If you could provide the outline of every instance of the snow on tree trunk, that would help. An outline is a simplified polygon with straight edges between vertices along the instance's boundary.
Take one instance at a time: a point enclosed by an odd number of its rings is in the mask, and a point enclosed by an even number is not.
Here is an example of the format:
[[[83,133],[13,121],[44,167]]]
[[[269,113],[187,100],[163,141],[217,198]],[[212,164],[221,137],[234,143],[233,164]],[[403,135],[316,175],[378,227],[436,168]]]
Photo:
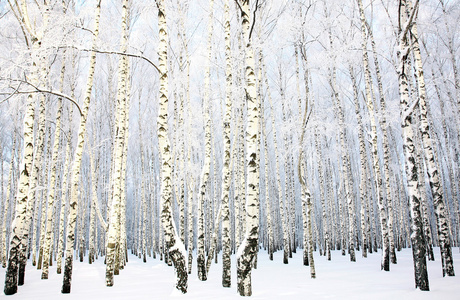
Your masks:
[[[237,257],[237,277],[238,291],[241,296],[252,296],[251,276],[251,272],[258,249],[259,221],[259,159],[258,154],[259,142],[259,99],[257,98],[256,83],[256,78],[254,70],[254,56],[250,38],[250,13],[249,0],[246,0],[241,3],[242,26],[244,43],[246,43],[245,52],[246,77],[245,94],[247,103],[248,119],[246,129],[246,135],[247,159],[246,157],[247,172],[246,189],[247,187],[246,206],[246,230],[245,237],[238,250]]]
[[[210,94],[210,67],[212,51],[213,8],[214,1],[215,0],[210,0],[210,11],[208,23],[208,32],[207,49],[208,59],[206,64],[205,77],[204,97],[203,102],[205,129],[205,156],[203,170],[200,179],[200,189],[198,211],[198,235],[197,268],[199,280],[203,281],[207,280],[205,261],[205,230],[204,226],[205,218],[204,207],[205,209],[206,190],[209,185],[209,176],[211,164],[211,128],[210,105],[209,92]]]
[[[65,265],[62,289],[61,290],[62,293],[70,293],[71,289],[71,285],[73,261],[74,244],[75,238],[75,230],[78,204],[80,199],[80,170],[85,140],[86,128],[87,119],[93,84],[94,74],[96,63],[96,52],[91,50],[90,55],[89,70],[86,87],[85,95],[83,103],[77,142],[75,150],[70,183],[71,181],[71,187],[69,203],[69,210],[66,233],[67,238],[66,242],[65,261]],[[92,47],[95,49],[97,39],[99,32],[99,24],[101,0],[97,4],[95,15],[95,27],[93,33]]]
[[[8,261],[8,265],[6,273],[4,291],[5,295],[12,295],[17,292],[18,282],[18,274],[21,255],[22,247],[23,236],[23,232],[27,223],[27,210],[29,186],[29,175],[32,171],[33,154],[34,144],[33,146],[34,139],[33,135],[35,104],[35,97],[30,93],[27,99],[27,107],[24,118],[23,133],[23,155],[20,166],[20,174],[16,199],[15,215],[11,227],[10,243]],[[31,70],[32,80],[36,80],[37,72],[36,68],[38,63],[38,57],[32,51],[33,66],[34,70]]]
[[[60,143],[61,120],[62,110],[62,99],[58,99],[58,108],[56,116],[54,142],[52,157],[52,166],[50,182],[49,184],[50,188],[48,194],[48,211],[46,221],[46,229],[44,245],[43,254],[43,260],[42,279],[48,279],[49,265],[50,257],[50,253],[52,234],[53,216],[55,195],[56,191],[55,188],[56,184],[57,162],[59,153]],[[63,83],[64,71],[64,66],[61,75],[61,84]]]
[[[309,100],[308,73],[306,69],[305,83],[306,91],[306,100],[305,109],[302,121],[300,124],[301,135],[299,143],[298,179],[301,185],[302,203],[302,209],[304,236],[303,241],[304,239],[304,266],[306,261],[310,267],[310,272],[311,278],[316,278],[315,266],[313,256],[313,244],[312,235],[311,212],[312,210],[311,195],[306,182],[306,178],[304,177],[306,164],[303,158],[303,147],[306,129],[308,121],[307,115],[309,107]],[[306,67],[306,58],[304,55],[305,65]]]
[[[18,139],[15,132],[12,137],[13,141],[11,151],[11,155],[9,171],[8,176],[6,196],[4,201],[4,205],[2,213],[3,215],[1,235],[2,233],[2,240],[1,238],[2,243],[0,246],[2,267],[5,268],[7,267],[7,229],[8,211],[9,211],[12,186],[13,182],[14,159],[15,155],[14,154],[19,146],[17,142]]]
[[[24,284],[25,268],[27,260],[26,255],[31,215],[33,208],[32,204],[35,204],[35,197],[31,199],[30,190],[31,186],[35,189],[36,182],[33,177],[33,173],[36,168],[33,166],[34,154],[34,128],[35,98],[33,94],[29,94],[27,98],[27,106],[24,118],[23,156],[20,166],[20,176],[18,184],[18,191],[16,197],[15,215],[11,226],[10,245],[7,270],[5,278],[5,284],[4,291],[6,295],[16,294],[17,290],[17,286]],[[32,41],[30,54],[31,60],[31,68],[29,76],[30,82],[36,86],[41,83],[40,79],[46,83],[46,77],[41,77],[44,76],[42,67],[46,66],[44,59],[40,53],[43,38],[48,26],[49,6],[45,4],[43,8],[41,26],[34,28],[31,25],[27,8],[27,3],[21,0],[21,4],[17,10],[23,31],[29,35]],[[45,107],[44,95],[40,95],[40,113],[42,117],[39,121],[44,127],[44,111]],[[43,142],[44,134],[44,130],[37,133],[38,137],[37,143],[40,149]],[[41,157],[40,153],[35,156]]]
[[[120,59],[120,64],[118,72],[118,83],[116,115],[115,145],[113,153],[113,184],[112,201],[110,209],[109,227],[107,235],[106,270],[106,286],[113,286],[114,283],[113,276],[117,274],[119,269],[119,251],[121,246],[120,241],[120,236],[121,226],[120,222],[122,201],[122,191],[124,187],[122,184],[123,171],[122,173],[123,161],[123,157],[125,145],[125,137],[128,131],[127,126],[127,119],[129,111],[129,100],[126,95],[128,64],[127,57],[123,55]],[[120,45],[122,53],[126,53],[128,40],[128,10],[129,0],[123,0],[122,5],[122,33]]]
[[[384,186],[379,160],[377,134],[377,130],[375,116],[374,103],[371,90],[371,83],[368,54],[366,49],[367,39],[365,32],[365,26],[364,11],[362,8],[362,2],[358,2],[360,9],[361,22],[362,42],[363,59],[365,83],[365,97],[370,117],[372,153],[373,168],[375,173],[376,189],[376,194],[378,201],[379,216],[382,239],[382,258],[381,269],[388,271],[390,270],[390,243],[388,223],[386,207],[384,203]]]
[[[271,201],[270,197],[271,193],[270,188],[271,186],[270,182],[269,169],[269,154],[267,130],[268,122],[265,118],[265,107],[264,102],[261,97],[260,104],[261,102],[261,112],[260,116],[262,129],[261,134],[263,136],[264,144],[264,166],[265,188],[265,195],[266,215],[267,237],[267,242],[268,244],[267,249],[270,260],[273,260],[274,244],[275,241],[273,223],[272,218]],[[265,73],[264,68],[265,68],[262,49],[260,49],[259,54],[259,82],[261,87],[263,85]],[[268,86],[266,86],[267,90],[267,94],[269,93]],[[269,94],[268,97],[272,97]]]
[[[360,16],[362,25],[361,29],[363,36],[363,46],[365,46],[365,29],[367,29],[372,48],[377,83],[380,102],[380,116],[379,121],[383,139],[383,161],[385,177],[385,188],[388,212],[388,232],[389,240],[388,242],[390,259],[391,263],[396,264],[397,260],[396,256],[394,240],[393,199],[390,179],[392,175],[390,167],[391,163],[390,158],[390,144],[388,136],[388,128],[386,118],[386,104],[383,87],[383,82],[381,74],[379,61],[372,29],[365,18],[361,0],[359,3]],[[366,60],[366,65],[369,66],[365,69],[370,79],[370,72],[367,52],[365,47],[363,47],[363,53],[366,52],[363,56],[363,60]]]
[[[358,88],[354,74],[354,71],[351,65],[349,67],[349,71],[352,82],[355,108],[355,112],[358,124],[359,153],[360,155],[360,168],[361,172],[360,176],[359,193],[361,205],[361,222],[362,244],[362,256],[367,258],[367,249],[368,235],[366,231],[366,215],[365,208],[368,195],[366,188],[366,170],[365,166],[367,162],[366,148],[365,145],[363,124],[360,106],[359,103],[359,95]]]
[[[226,100],[225,114],[223,122],[224,134],[224,153],[222,173],[222,211],[222,264],[223,268],[222,279],[222,283],[223,287],[231,287],[231,259],[230,218],[229,195],[231,179],[231,170],[230,166],[231,154],[230,128],[233,99],[232,98],[232,71],[230,29],[229,0],[225,0],[224,5],[224,14],[225,40],[226,76]]]
[[[264,62],[263,66],[265,82],[267,88],[267,92],[270,106],[270,115],[272,127],[274,148],[275,154],[275,158],[276,178],[278,194],[279,208],[281,220],[281,226],[283,234],[283,263],[286,264],[288,263],[289,247],[288,231],[287,218],[287,214],[284,207],[283,200],[283,192],[281,184],[280,166],[279,159],[279,154],[277,138],[277,132],[275,124],[275,119],[274,108],[269,90],[268,78],[266,74],[266,68]]]
[[[407,182],[407,188],[410,206],[411,226],[411,240],[414,266],[415,280],[415,287],[423,291],[429,291],[429,286],[426,259],[426,252],[420,205],[420,193],[418,185],[417,170],[418,166],[415,163],[415,148],[413,126],[414,106],[416,102],[409,103],[410,97],[408,85],[408,74],[410,71],[410,65],[408,59],[409,54],[408,31],[411,25],[415,10],[411,9],[409,12],[410,17],[407,19],[407,0],[401,0],[399,4],[399,30],[398,35],[399,43],[397,52],[398,60],[398,76],[400,96],[401,116],[403,139],[403,144]]]
[[[61,274],[62,270],[62,259],[64,252],[64,236],[65,238],[64,225],[65,219],[67,206],[68,192],[68,177],[72,175],[65,176],[65,174],[69,174],[70,170],[71,153],[72,144],[71,133],[71,126],[69,126],[67,143],[66,147],[66,151],[64,169],[64,173],[62,184],[61,209],[59,219],[59,234],[57,254],[57,274]],[[70,110],[69,115],[68,123],[72,125],[73,105]]]
[[[436,165],[432,139],[431,140],[426,99],[426,92],[423,68],[423,64],[418,39],[417,26],[415,21],[410,25],[409,36],[412,43],[412,49],[415,61],[415,68],[418,87],[418,96],[421,120],[420,131],[422,138],[423,148],[427,166],[427,172],[433,198],[434,212],[435,212],[438,237],[441,254],[443,276],[455,276],[453,262],[448,225],[446,214],[446,208],[441,183],[440,174]],[[412,9],[410,0],[408,3],[408,9]]]
[[[160,87],[159,93],[160,105],[159,103],[158,127],[157,131],[158,135],[160,155],[161,167],[161,220],[164,230],[166,247],[174,266],[177,278],[176,284],[176,288],[183,293],[187,293],[187,282],[188,276],[187,271],[185,247],[178,236],[172,217],[171,206],[172,206],[171,169],[171,159],[170,144],[168,136],[168,71],[167,67],[168,63],[168,58],[167,54],[168,46],[168,39],[164,4],[164,0],[157,1],[158,11],[159,43],[158,51],[159,55]]]

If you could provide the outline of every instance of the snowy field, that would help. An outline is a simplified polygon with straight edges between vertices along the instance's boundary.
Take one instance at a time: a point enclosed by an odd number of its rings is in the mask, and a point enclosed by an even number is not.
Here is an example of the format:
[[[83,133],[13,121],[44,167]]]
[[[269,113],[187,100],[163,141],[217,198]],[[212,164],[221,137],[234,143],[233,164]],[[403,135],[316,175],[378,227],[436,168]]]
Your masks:
[[[332,261],[329,261],[315,253],[317,279],[310,279],[309,268],[302,265],[302,255],[299,250],[290,260],[288,265],[282,264],[282,251],[275,253],[273,261],[269,261],[266,252],[260,251],[259,256],[258,269],[253,270],[253,299],[365,299],[369,300],[382,299],[393,300],[402,299],[407,300],[440,299],[444,300],[460,299],[460,256],[458,248],[453,248],[454,262],[457,277],[443,278],[442,276],[439,248],[435,248],[436,262],[427,262],[431,292],[424,292],[414,289],[414,280],[411,249],[406,249],[397,253],[398,265],[391,265],[391,272],[380,271],[380,252],[369,255],[367,259],[361,258],[361,253],[357,251],[357,262],[353,263],[349,262],[349,256],[343,256],[337,251],[332,252]],[[92,265],[75,261],[71,294],[64,295],[60,293],[63,275],[56,275],[56,265],[50,266],[50,279],[41,281],[41,271],[35,270],[29,261],[26,274],[26,284],[18,289],[18,294],[8,297],[1,293],[0,299],[44,299],[48,300],[61,299],[77,299],[81,300],[102,299],[241,299],[236,290],[236,269],[232,269],[232,288],[221,288],[221,264],[211,266],[208,282],[200,282],[197,278],[195,264],[189,282],[188,294],[183,295],[175,290],[174,285],[175,280],[173,268],[166,265],[161,261],[149,258],[147,263],[131,255],[127,267],[116,276],[114,287],[105,287],[105,267],[101,258]],[[0,278],[5,279],[5,269],[0,268]],[[234,267],[235,263],[233,255],[232,262]]]

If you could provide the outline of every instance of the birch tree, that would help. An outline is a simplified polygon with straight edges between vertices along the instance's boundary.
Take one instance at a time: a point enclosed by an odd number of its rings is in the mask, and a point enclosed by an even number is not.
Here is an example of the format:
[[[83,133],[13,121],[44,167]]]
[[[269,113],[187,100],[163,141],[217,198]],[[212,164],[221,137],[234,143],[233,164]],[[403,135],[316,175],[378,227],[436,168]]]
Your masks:
[[[188,276],[187,272],[185,248],[178,235],[172,219],[172,195],[171,180],[172,176],[171,167],[171,159],[170,144],[168,136],[168,68],[168,38],[166,22],[166,16],[164,4],[164,0],[160,0],[156,2],[158,9],[158,17],[159,37],[160,41],[158,50],[159,56],[160,85],[159,94],[159,111],[157,123],[158,128],[157,130],[160,150],[161,172],[161,221],[165,234],[165,241],[167,249],[174,265],[177,278],[176,284],[176,288],[183,293],[187,293],[187,282]]]
[[[422,140],[424,153],[426,160],[428,177],[433,197],[434,212],[435,212],[438,237],[441,255],[443,275],[454,276],[454,271],[451,246],[448,230],[448,222],[446,216],[446,210],[441,183],[440,173],[436,164],[433,146],[428,119],[427,102],[427,96],[424,77],[422,60],[418,38],[417,25],[415,21],[407,26],[410,26],[408,35],[412,44],[411,50],[413,54],[417,81],[418,95],[418,105],[420,109],[420,119],[421,123],[420,129]],[[413,9],[410,0],[407,4],[408,10],[416,14],[418,9],[418,0]]]
[[[13,186],[13,179],[14,181],[13,175],[15,168],[14,164],[15,152],[19,146],[17,142],[18,138],[16,132],[13,133],[12,140],[11,156],[10,160],[8,176],[6,196],[5,195],[3,210],[1,213],[3,214],[2,225],[2,232],[1,230],[2,238],[2,242],[0,246],[2,267],[6,269],[7,263],[7,234],[8,212],[10,209],[10,202]]]
[[[224,132],[224,153],[222,173],[222,211],[222,264],[223,268],[222,279],[222,283],[223,287],[231,287],[231,251],[230,228],[230,218],[229,195],[231,175],[230,161],[231,155],[230,129],[232,106],[232,69],[231,54],[230,25],[229,0],[225,0],[224,5],[225,48],[226,68],[226,85],[225,114],[223,122]]]
[[[208,34],[207,47],[208,59],[205,72],[205,82],[203,104],[205,128],[205,155],[203,169],[200,178],[200,190],[198,208],[198,220],[197,253],[197,268],[199,280],[204,281],[207,279],[205,262],[205,231],[204,226],[205,218],[204,205],[205,207],[206,190],[209,185],[209,175],[211,167],[211,128],[210,105],[209,95],[210,91],[210,62],[212,53],[212,49],[213,11],[214,0],[210,0],[210,11],[208,27]]]
[[[118,74],[118,83],[116,116],[115,147],[113,153],[113,184],[112,201],[110,211],[110,222],[107,237],[106,270],[106,286],[113,286],[114,282],[113,277],[114,273],[116,273],[119,266],[119,252],[121,245],[120,241],[122,205],[123,200],[122,193],[124,187],[122,184],[122,178],[124,175],[122,171],[123,165],[124,151],[126,143],[125,139],[128,133],[127,121],[129,110],[129,100],[126,94],[127,84],[128,58],[122,54]],[[129,0],[122,1],[122,32],[120,44],[121,46],[121,53],[126,53],[128,44],[128,12]]]
[[[409,59],[410,50],[408,33],[413,22],[415,22],[414,18],[418,4],[418,0],[413,8],[409,10],[407,0],[400,0],[399,5],[399,16],[398,41],[399,43],[397,52],[398,58],[398,77],[399,85],[403,140],[403,144],[405,160],[405,166],[407,181],[411,220],[411,238],[415,277],[415,287],[423,291],[428,291],[429,287],[426,260],[426,251],[424,237],[422,229],[422,220],[420,205],[420,192],[418,188],[417,170],[418,166],[415,163],[415,150],[413,126],[414,108],[417,103],[416,99],[411,101],[408,85],[408,73],[410,68]]]
[[[96,61],[96,44],[99,32],[99,24],[100,16],[101,0],[98,0],[96,8],[92,44],[92,50],[90,54],[89,70],[81,113],[76,147],[74,151],[73,163],[72,164],[70,199],[69,200],[69,213],[67,222],[66,233],[67,238],[66,242],[65,261],[65,265],[62,289],[61,290],[62,293],[70,293],[71,289],[71,284],[72,274],[74,245],[75,237],[75,230],[77,215],[77,209],[80,196],[80,171],[86,132],[87,119],[91,97]]]
[[[251,276],[251,272],[258,249],[259,221],[259,159],[258,155],[259,151],[259,103],[260,99],[257,98],[256,82],[256,78],[254,70],[254,55],[251,43],[250,24],[250,11],[249,0],[237,1],[240,9],[242,20],[243,40],[245,44],[245,64],[246,74],[245,95],[247,103],[248,121],[246,128],[246,139],[247,155],[246,159],[247,173],[246,187],[247,189],[246,208],[247,212],[246,217],[246,230],[245,237],[238,250],[237,257],[237,275],[238,291],[241,296],[252,296]]]
[[[28,229],[30,212],[29,208],[30,198],[29,200],[30,176],[32,172],[34,155],[34,130],[35,98],[34,94],[29,94],[27,98],[27,106],[24,118],[23,133],[23,155],[20,166],[20,176],[18,184],[18,191],[16,195],[16,202],[15,215],[11,227],[10,244],[8,260],[8,267],[5,278],[5,284],[4,291],[5,295],[11,295],[16,293],[18,284],[23,284],[26,261],[26,256]],[[42,66],[42,58],[40,54],[41,43],[48,26],[48,7],[44,4],[44,12],[41,26],[35,28],[30,21],[26,2],[22,1],[13,6],[10,2],[10,6],[24,31],[25,36],[31,40],[30,49],[31,68],[29,71],[29,81],[37,87],[40,82],[40,69]]]
[[[379,161],[379,157],[377,135],[377,126],[375,118],[374,102],[371,90],[371,81],[369,67],[369,62],[366,44],[367,39],[365,32],[365,25],[364,12],[362,8],[362,1],[358,0],[358,5],[360,9],[363,59],[365,83],[365,98],[370,117],[371,134],[372,144],[372,155],[373,167],[375,174],[376,186],[377,190],[376,191],[378,202],[379,216],[382,240],[382,258],[381,269],[388,271],[390,270],[390,242],[388,224],[388,217],[384,202],[384,191],[382,175]]]

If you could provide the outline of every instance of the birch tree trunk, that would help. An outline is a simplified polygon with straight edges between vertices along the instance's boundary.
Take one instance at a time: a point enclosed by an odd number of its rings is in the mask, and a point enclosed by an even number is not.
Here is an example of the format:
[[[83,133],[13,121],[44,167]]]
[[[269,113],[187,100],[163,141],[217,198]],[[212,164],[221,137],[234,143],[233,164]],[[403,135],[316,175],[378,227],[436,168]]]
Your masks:
[[[16,132],[12,136],[13,141],[11,151],[11,155],[7,186],[6,197],[5,196],[3,211],[2,210],[3,217],[1,231],[2,237],[1,241],[2,241],[0,252],[1,250],[2,267],[5,268],[7,267],[7,227],[8,213],[10,205],[11,192],[13,188],[13,183],[14,161],[16,149],[19,145],[17,143],[18,138]]]
[[[261,112],[260,116],[262,129],[261,135],[263,136],[264,144],[264,166],[265,188],[265,195],[266,215],[267,237],[267,242],[268,244],[267,249],[270,260],[273,260],[273,253],[275,250],[275,241],[271,209],[271,201],[270,196],[272,192],[270,191],[271,183],[270,185],[269,166],[269,154],[267,129],[268,121],[266,123],[265,112],[265,107],[264,102],[262,96],[260,102]],[[263,57],[263,53],[260,49],[259,56],[259,82],[261,87],[264,80],[265,72],[264,68],[265,68]],[[267,94],[269,94],[268,85],[267,86]],[[271,97],[270,94],[266,96]]]
[[[349,164],[349,159],[348,148],[345,135],[345,129],[344,114],[342,104],[339,99],[337,89],[336,91],[335,76],[335,68],[334,68],[332,80],[332,84],[334,96],[338,118],[339,128],[339,132],[341,147],[342,167],[342,171],[344,182],[344,187],[346,202],[347,200],[348,218],[349,222],[348,227],[348,246],[350,257],[350,261],[355,262],[356,260],[354,245],[354,220],[355,216],[354,207],[355,207],[352,190],[351,191],[352,185],[352,175],[350,171]],[[345,244],[341,245],[344,249]],[[342,233],[345,235],[345,232]]]
[[[266,68],[264,62],[263,66],[265,82],[267,89],[267,93],[269,101],[270,107],[270,114],[272,126],[273,138],[275,157],[276,179],[277,185],[279,206],[281,221],[281,226],[283,234],[283,263],[288,265],[289,247],[288,229],[287,220],[287,214],[286,214],[283,202],[283,193],[281,183],[279,155],[277,137],[277,132],[275,124],[275,119],[274,108],[269,90],[268,78],[265,72]]]
[[[121,226],[120,222],[122,206],[122,189],[123,191],[122,178],[124,175],[122,171],[124,151],[126,141],[125,140],[128,131],[127,126],[127,120],[129,112],[129,108],[128,99],[126,93],[128,65],[127,57],[123,55],[120,59],[120,64],[118,72],[118,83],[116,116],[115,145],[113,153],[113,180],[112,184],[113,188],[112,197],[112,201],[110,210],[109,227],[107,235],[106,266],[106,286],[113,286],[114,282],[113,278],[114,274],[117,275],[119,266],[120,236]],[[122,28],[122,34],[120,44],[122,54],[126,53],[128,40],[128,10],[129,0],[123,0],[122,5],[122,18],[121,22]]]
[[[245,94],[247,103],[248,119],[246,130],[246,136],[247,158],[246,157],[247,173],[246,187],[247,189],[246,208],[247,212],[246,219],[246,229],[245,238],[239,248],[237,255],[237,275],[238,291],[241,296],[252,296],[251,276],[251,272],[258,249],[259,219],[259,159],[258,155],[259,151],[259,100],[257,97],[256,82],[256,78],[254,70],[254,56],[250,38],[250,11],[249,0],[243,0],[241,3],[242,26],[244,43],[246,43],[245,52],[246,77]]]
[[[366,203],[368,196],[366,187],[366,170],[365,166],[367,161],[366,149],[365,145],[363,124],[362,120],[361,111],[359,103],[359,96],[358,89],[353,68],[350,64],[349,71],[353,86],[354,99],[356,118],[357,116],[358,128],[359,149],[360,157],[360,170],[361,170],[359,187],[360,193],[359,192],[361,203],[361,221],[362,243],[362,256],[367,258],[367,249],[368,235],[366,231],[366,218],[365,209]]]
[[[17,293],[17,286],[24,283],[28,231],[30,223],[29,222],[31,213],[29,203],[35,201],[30,201],[29,194],[31,176],[33,171],[34,149],[34,130],[35,98],[33,94],[29,94],[27,98],[27,104],[24,118],[23,133],[23,155],[20,166],[20,175],[17,188],[15,213],[13,221],[11,225],[10,244],[8,260],[8,265],[6,273],[4,291],[5,295],[11,295]],[[31,50],[31,68],[29,76],[31,82],[36,85],[39,83],[40,70],[42,57],[41,58],[39,52],[43,35],[48,25],[48,6],[43,7],[43,18],[39,33],[34,31],[29,19],[26,2],[22,0],[18,6],[18,10],[21,20],[21,26],[26,29],[32,39]]]
[[[225,114],[223,122],[224,134],[224,153],[222,173],[222,211],[222,264],[223,268],[222,279],[222,283],[223,287],[231,287],[231,260],[230,219],[229,194],[231,177],[231,170],[230,166],[231,152],[230,129],[232,106],[232,73],[230,29],[229,0],[225,0],[224,5],[224,18],[225,36],[226,80],[226,100]]]
[[[177,275],[176,288],[183,293],[187,293],[187,282],[188,276],[187,272],[185,248],[178,235],[172,217],[171,207],[172,205],[172,196],[171,179],[172,175],[171,168],[171,160],[170,145],[168,137],[168,69],[167,71],[168,59],[167,53],[168,47],[168,39],[164,4],[164,0],[160,0],[156,2],[158,7],[159,47],[159,60],[160,82],[159,98],[160,102],[158,120],[158,137],[161,160],[161,222],[164,229],[166,246],[173,263]]]
[[[147,216],[147,205],[145,191],[145,169],[144,164],[145,162],[144,155],[142,131],[142,126],[141,113],[140,108],[141,110],[140,97],[139,99],[139,119],[138,123],[139,133],[139,146],[141,167],[141,188],[140,192],[141,196],[142,213],[139,214],[139,218],[142,219],[142,244],[141,248],[143,260],[144,264],[146,261],[146,242]]]
[[[386,104],[383,87],[383,82],[381,74],[379,61],[372,30],[364,15],[364,10],[362,6],[362,0],[360,0],[359,5],[362,25],[361,29],[363,33],[363,44],[364,46],[365,31],[366,27],[370,40],[373,54],[376,77],[380,102],[380,116],[379,121],[383,139],[382,143],[383,145],[383,158],[385,177],[385,187],[388,212],[388,235],[389,239],[388,243],[389,249],[389,254],[391,263],[396,264],[397,260],[394,241],[393,200],[390,177],[392,176],[390,168],[391,163],[390,154],[390,142],[388,136],[388,129],[386,117]],[[369,79],[370,77],[370,70],[366,68],[365,72],[369,72]],[[368,56],[367,54],[362,58],[368,60]],[[366,51],[364,47],[362,52]]]
[[[51,145],[51,130],[50,126],[46,126],[46,110],[44,97],[41,98],[39,120],[42,119],[39,123],[39,132],[46,129],[46,137],[43,138],[43,142],[39,140],[36,153],[37,159],[35,163],[35,156],[32,174],[31,188],[33,196],[28,197],[33,201],[29,201],[30,212],[34,211],[33,207],[36,207],[35,212],[37,217],[32,220],[32,213],[30,213],[28,217],[29,221],[28,229],[33,220],[37,223],[34,228],[40,227],[39,238],[38,245],[39,243],[38,254],[37,269],[42,269],[44,244],[45,239],[47,215],[47,203],[48,201],[46,188],[40,191],[37,191],[37,187],[48,187],[48,178],[50,161]],[[38,221],[38,204],[35,203],[38,196],[41,201],[40,225]],[[28,239],[28,233],[25,233],[26,242]],[[46,139],[46,147],[44,142]],[[33,246],[37,246],[35,242]],[[21,265],[20,267],[20,275],[21,273]],[[20,281],[18,285],[22,285]],[[36,186],[33,189],[32,186]]]
[[[382,239],[382,258],[381,269],[388,271],[390,270],[390,243],[387,213],[384,202],[383,187],[382,177],[379,160],[378,150],[377,131],[374,106],[371,89],[371,81],[369,67],[369,61],[366,44],[367,39],[365,31],[365,22],[364,10],[362,6],[362,1],[358,0],[358,4],[360,12],[362,39],[363,62],[365,73],[364,71],[365,81],[365,92],[366,102],[370,117],[372,144],[372,148],[373,168],[375,173],[376,187],[377,187],[376,192],[378,200],[379,215]]]
[[[309,101],[308,96],[309,98],[308,78],[307,71],[305,71],[306,75],[304,81],[305,79],[306,93],[306,98],[305,109],[300,129],[301,131],[299,155],[298,170],[298,178],[301,185],[302,200],[302,204],[304,236],[304,266],[305,264],[305,256],[308,255],[308,264],[310,267],[310,274],[311,278],[316,278],[315,263],[314,265],[313,252],[312,230],[311,217],[311,213],[312,209],[311,196],[309,189],[308,189],[305,177],[303,176],[305,168],[305,162],[303,158],[303,148],[304,140],[306,129],[308,123],[307,112],[308,114]],[[306,62],[306,58],[304,55],[304,59]]]
[[[423,291],[429,291],[429,286],[426,262],[426,251],[424,237],[422,229],[422,219],[420,205],[420,193],[418,187],[417,168],[420,167],[415,164],[415,150],[413,126],[413,109],[417,102],[409,103],[410,98],[407,75],[410,69],[408,58],[410,49],[409,42],[408,31],[413,22],[413,19],[416,9],[412,9],[407,13],[407,0],[401,0],[399,3],[399,30],[398,35],[399,43],[397,52],[398,58],[398,74],[403,138],[403,144],[405,160],[405,166],[407,179],[410,208],[411,222],[411,237],[414,266],[415,280],[415,287]],[[406,15],[410,15],[409,19]]]
[[[70,167],[71,155],[72,141],[71,134],[72,132],[70,124],[72,124],[73,107],[71,107],[69,114],[69,120],[68,118],[69,128],[67,138],[66,151],[64,169],[64,177],[63,175],[62,185],[61,208],[59,220],[59,234],[57,254],[57,274],[61,274],[62,270],[62,258],[64,254],[64,239],[65,235],[64,229],[64,225],[67,207],[67,201],[69,192],[68,179],[72,174],[69,174],[71,170]],[[67,177],[65,174],[68,174]]]
[[[409,36],[412,43],[412,49],[415,61],[415,68],[418,87],[418,97],[421,121],[420,128],[424,153],[426,160],[428,177],[433,197],[434,212],[435,212],[438,237],[441,254],[443,276],[455,276],[453,262],[446,211],[441,183],[441,179],[436,164],[432,140],[430,134],[430,128],[428,120],[428,113],[426,99],[426,92],[422,59],[418,40],[417,25],[415,21],[410,25]],[[410,0],[407,4],[409,10],[413,10]]]
[[[205,125],[205,154],[203,170],[200,179],[200,198],[198,208],[198,232],[197,267],[199,280],[203,281],[207,280],[205,261],[205,237],[204,222],[205,214],[204,209],[206,194],[206,190],[209,184],[209,176],[211,164],[211,131],[210,102],[209,98],[210,88],[210,64],[212,47],[213,11],[214,0],[210,0],[210,11],[208,27],[208,42],[207,40],[208,59],[205,72],[205,83],[203,104]]]
[[[90,54],[89,70],[86,87],[85,95],[83,103],[77,142],[75,150],[71,176],[71,195],[69,201],[69,211],[66,234],[67,235],[65,257],[65,265],[63,281],[63,285],[61,291],[63,293],[70,293],[71,289],[73,258],[75,234],[75,230],[78,204],[80,197],[80,170],[85,140],[86,128],[87,119],[93,84],[94,74],[96,63],[96,53],[93,49]],[[99,25],[101,0],[99,0],[95,12],[95,27],[93,33],[92,48],[95,49],[97,39],[99,32]]]
[[[52,165],[51,176],[49,186],[50,186],[48,194],[48,208],[46,224],[46,229],[44,245],[43,254],[43,260],[42,279],[48,279],[48,272],[50,257],[50,252],[52,235],[53,215],[55,195],[56,191],[55,188],[56,184],[57,162],[59,153],[60,143],[61,120],[62,110],[62,99],[58,99],[58,108],[56,116],[56,121],[54,139],[54,143],[52,157]],[[61,75],[61,82],[63,82],[64,72],[64,66]]]
[[[27,97],[27,108],[24,119],[23,131],[24,141],[23,156],[21,161],[20,174],[18,185],[18,189],[16,201],[15,216],[11,225],[11,229],[10,244],[8,260],[8,267],[6,273],[4,291],[5,295],[12,295],[17,292],[18,282],[18,274],[20,259],[20,253],[25,245],[22,245],[23,233],[24,228],[27,223],[26,217],[27,215],[27,205],[29,186],[29,174],[31,171],[33,159],[33,134],[35,97],[31,94]],[[34,61],[34,66],[36,66],[37,61]],[[32,70],[32,76],[34,76],[34,70]]]
[[[52,241],[53,233],[53,213],[54,203],[56,191],[56,184],[57,168],[60,145],[61,122],[63,107],[62,98],[58,98],[58,102],[55,125],[54,141],[52,157],[51,163],[52,165],[51,175],[48,194],[48,209],[46,225],[46,231],[44,247],[43,254],[44,257],[42,273],[42,279],[48,279],[48,269],[51,259],[50,250]],[[64,52],[60,76],[60,92],[63,92],[65,72],[66,71],[65,64],[65,60],[66,56]],[[51,135],[49,138],[51,139]]]

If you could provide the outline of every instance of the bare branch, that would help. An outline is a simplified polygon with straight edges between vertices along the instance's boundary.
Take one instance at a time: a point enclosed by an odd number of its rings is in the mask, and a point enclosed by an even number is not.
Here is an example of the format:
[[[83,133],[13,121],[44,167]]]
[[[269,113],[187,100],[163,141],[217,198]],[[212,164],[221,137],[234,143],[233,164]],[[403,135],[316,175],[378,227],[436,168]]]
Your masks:
[[[40,88],[29,82],[25,80],[19,79],[12,79],[0,78],[0,80],[4,80],[15,81],[20,82],[18,88],[5,99],[0,102],[1,103],[2,103],[10,98],[15,94],[23,94],[40,93],[44,93],[54,95],[64,99],[66,99],[73,103],[77,108],[79,110],[80,116],[82,116],[82,112],[80,107],[75,99],[70,96],[64,94],[59,92],[56,92],[52,90],[48,90]],[[21,83],[25,83],[34,88],[34,90],[28,91],[19,91],[19,87]]]
[[[241,12],[242,14],[243,12],[243,10],[238,0],[235,0],[235,2],[240,10]]]
[[[16,88],[14,92],[13,92],[8,96],[4,99],[0,101],[0,104],[2,104],[2,103],[7,101],[17,93],[21,85],[21,82],[20,82],[17,88]]]
[[[159,72],[160,72],[159,68],[148,58],[140,54],[126,53],[120,52],[118,51],[106,50],[90,49],[80,48],[73,46],[61,46],[57,48],[72,48],[80,51],[91,52],[93,51],[97,53],[104,54],[110,54],[119,55],[137,58],[144,60],[152,66]]]
[[[253,14],[253,20],[249,35],[249,42],[251,39],[252,34],[254,27],[254,26],[256,22],[256,13],[258,8],[258,4],[259,0],[256,0],[256,3],[255,8]]]

